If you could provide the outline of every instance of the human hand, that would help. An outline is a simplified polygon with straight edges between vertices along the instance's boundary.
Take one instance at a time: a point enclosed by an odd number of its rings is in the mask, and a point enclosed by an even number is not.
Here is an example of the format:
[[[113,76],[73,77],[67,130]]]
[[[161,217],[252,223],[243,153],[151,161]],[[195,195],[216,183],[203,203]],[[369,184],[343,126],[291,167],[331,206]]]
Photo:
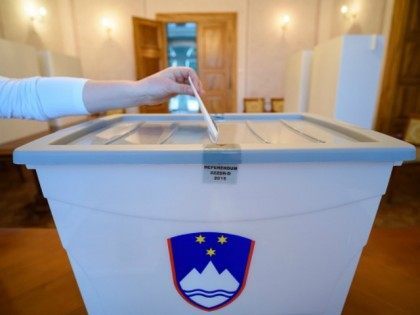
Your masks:
[[[188,77],[190,76],[199,94],[202,95],[204,92],[202,84],[194,70],[188,67],[170,67],[136,82],[138,88],[137,90],[145,104],[158,104],[166,101],[170,98],[179,94],[194,95],[193,91],[188,82]]]
[[[88,80],[83,89],[83,101],[86,108],[90,113],[102,112],[111,109],[129,107],[139,105],[151,105],[161,103],[178,94],[184,94],[193,95],[193,92],[188,82],[188,77],[190,76],[200,95],[204,93],[202,85],[197,75],[193,69],[186,67],[171,67],[138,81],[104,81]]]

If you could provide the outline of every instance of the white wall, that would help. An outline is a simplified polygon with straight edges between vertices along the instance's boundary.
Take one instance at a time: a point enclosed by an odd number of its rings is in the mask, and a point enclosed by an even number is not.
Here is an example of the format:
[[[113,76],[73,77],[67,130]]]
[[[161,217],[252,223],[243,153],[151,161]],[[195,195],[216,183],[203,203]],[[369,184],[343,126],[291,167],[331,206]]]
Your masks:
[[[389,30],[386,26],[389,24],[390,17],[391,17],[394,0],[319,0],[319,14],[318,37],[318,43],[320,43],[343,34],[381,34],[386,37]],[[344,17],[340,12],[340,7],[345,4],[352,8],[353,6],[356,10],[356,16],[354,20]]]
[[[234,12],[238,14],[237,61],[238,95],[238,111],[242,110],[242,97],[284,97],[285,62],[289,55],[299,50],[310,49],[317,44],[340,34],[351,32],[367,33],[378,32],[387,35],[393,0],[206,0],[0,0],[0,36],[7,39],[31,44],[39,48],[80,56],[84,73],[88,78],[101,79],[135,79],[135,66],[131,16],[154,18],[157,13],[184,12]],[[23,6],[28,1],[44,5],[48,9],[48,14],[42,23],[31,24],[24,14]],[[354,2],[360,7],[355,29],[339,13],[340,6],[345,3],[350,4]],[[101,26],[101,19],[104,15],[116,20],[116,28],[109,38]],[[277,20],[281,14],[290,14],[291,22],[286,32],[282,32]]]
[[[64,0],[44,0],[40,1],[20,0],[0,0],[0,36],[5,39],[31,45],[39,49],[48,49],[59,52],[66,53],[64,46],[66,40],[62,35],[62,26],[59,13],[61,4]],[[42,21],[35,21],[31,22],[25,11],[25,6],[32,2],[37,7],[43,5],[47,10],[47,14]]]
[[[132,29],[132,16],[143,16],[143,5],[142,0],[72,0],[75,26],[75,34],[78,52],[82,62],[82,66],[85,76],[92,79],[135,79],[135,70],[134,51]],[[102,28],[101,19],[105,16],[115,21],[115,28],[110,35]]]
[[[79,56],[79,52],[77,48],[77,42],[75,36],[75,28],[76,26],[74,22],[74,12],[72,2],[72,0],[57,0],[59,5],[58,15],[60,20],[61,28],[61,36],[63,40],[62,53],[72,56],[77,57]]]
[[[341,14],[332,14],[331,36],[334,37],[338,36],[344,33],[371,34],[380,34],[382,30],[383,19],[386,1],[382,0],[351,0],[353,1],[348,1],[350,9],[354,7],[356,11],[356,16],[354,21],[345,17]],[[334,1],[333,12],[339,12],[341,5],[347,1]]]
[[[286,66],[286,62],[289,55],[300,50],[311,49],[316,42],[317,20],[317,12],[318,0],[292,0],[288,1],[268,0],[251,0],[249,3],[249,20],[247,24],[247,65],[246,96],[251,97],[283,97]],[[281,15],[288,14],[291,19],[290,26],[284,31],[281,29],[279,21]]]

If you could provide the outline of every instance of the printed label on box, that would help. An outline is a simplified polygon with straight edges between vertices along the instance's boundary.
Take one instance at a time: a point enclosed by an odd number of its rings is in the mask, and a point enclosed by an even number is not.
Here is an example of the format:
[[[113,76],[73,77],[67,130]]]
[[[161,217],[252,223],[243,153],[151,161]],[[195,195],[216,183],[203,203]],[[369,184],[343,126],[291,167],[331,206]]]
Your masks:
[[[238,169],[238,165],[229,165],[213,164],[211,165],[206,163],[203,167],[203,183],[217,183],[236,184],[237,180]]]

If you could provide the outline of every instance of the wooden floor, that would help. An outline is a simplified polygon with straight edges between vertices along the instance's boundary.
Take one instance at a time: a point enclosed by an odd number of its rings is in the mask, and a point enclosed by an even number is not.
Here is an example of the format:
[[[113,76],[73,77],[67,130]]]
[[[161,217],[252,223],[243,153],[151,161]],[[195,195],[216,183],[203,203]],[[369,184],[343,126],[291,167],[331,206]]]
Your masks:
[[[84,306],[70,266],[65,253],[61,246],[56,230],[41,228],[36,229],[28,228],[12,229],[2,228],[0,232],[0,314],[19,315],[79,314],[86,314]]]
[[[363,252],[361,259],[344,308],[343,314],[347,315],[354,314],[377,314],[385,315],[420,314],[420,226],[411,228],[373,228],[369,241]]]
[[[0,314],[20,315],[53,314],[68,315],[87,314],[64,250],[62,249],[48,209],[34,211],[32,202],[37,192],[30,173],[25,172],[23,182],[16,170],[5,167],[1,172],[0,193]],[[368,244],[364,250],[342,314],[420,314],[420,179],[418,168],[401,168],[393,176],[393,187],[392,198],[386,198],[381,204]]]
[[[55,229],[0,229],[0,314],[38,315],[55,314],[67,315],[87,314],[65,253],[61,246]],[[380,315],[419,314],[420,306],[420,227],[405,229],[374,228],[368,244],[363,253],[345,306],[343,314],[376,314]]]

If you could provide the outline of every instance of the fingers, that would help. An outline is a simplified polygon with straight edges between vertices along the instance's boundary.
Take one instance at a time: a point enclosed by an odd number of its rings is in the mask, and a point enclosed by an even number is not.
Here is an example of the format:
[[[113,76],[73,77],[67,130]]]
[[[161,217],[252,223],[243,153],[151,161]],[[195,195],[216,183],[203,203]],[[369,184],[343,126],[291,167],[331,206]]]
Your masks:
[[[178,83],[174,83],[172,90],[174,94],[185,94],[194,96],[193,90],[189,84]]]
[[[197,74],[192,68],[186,67],[173,67],[167,69],[172,69],[174,76],[175,80],[177,83],[181,83],[188,84],[188,77],[191,77],[191,79],[199,94],[204,94],[204,91],[202,83],[199,78]],[[187,93],[185,94],[189,94],[191,93]]]

